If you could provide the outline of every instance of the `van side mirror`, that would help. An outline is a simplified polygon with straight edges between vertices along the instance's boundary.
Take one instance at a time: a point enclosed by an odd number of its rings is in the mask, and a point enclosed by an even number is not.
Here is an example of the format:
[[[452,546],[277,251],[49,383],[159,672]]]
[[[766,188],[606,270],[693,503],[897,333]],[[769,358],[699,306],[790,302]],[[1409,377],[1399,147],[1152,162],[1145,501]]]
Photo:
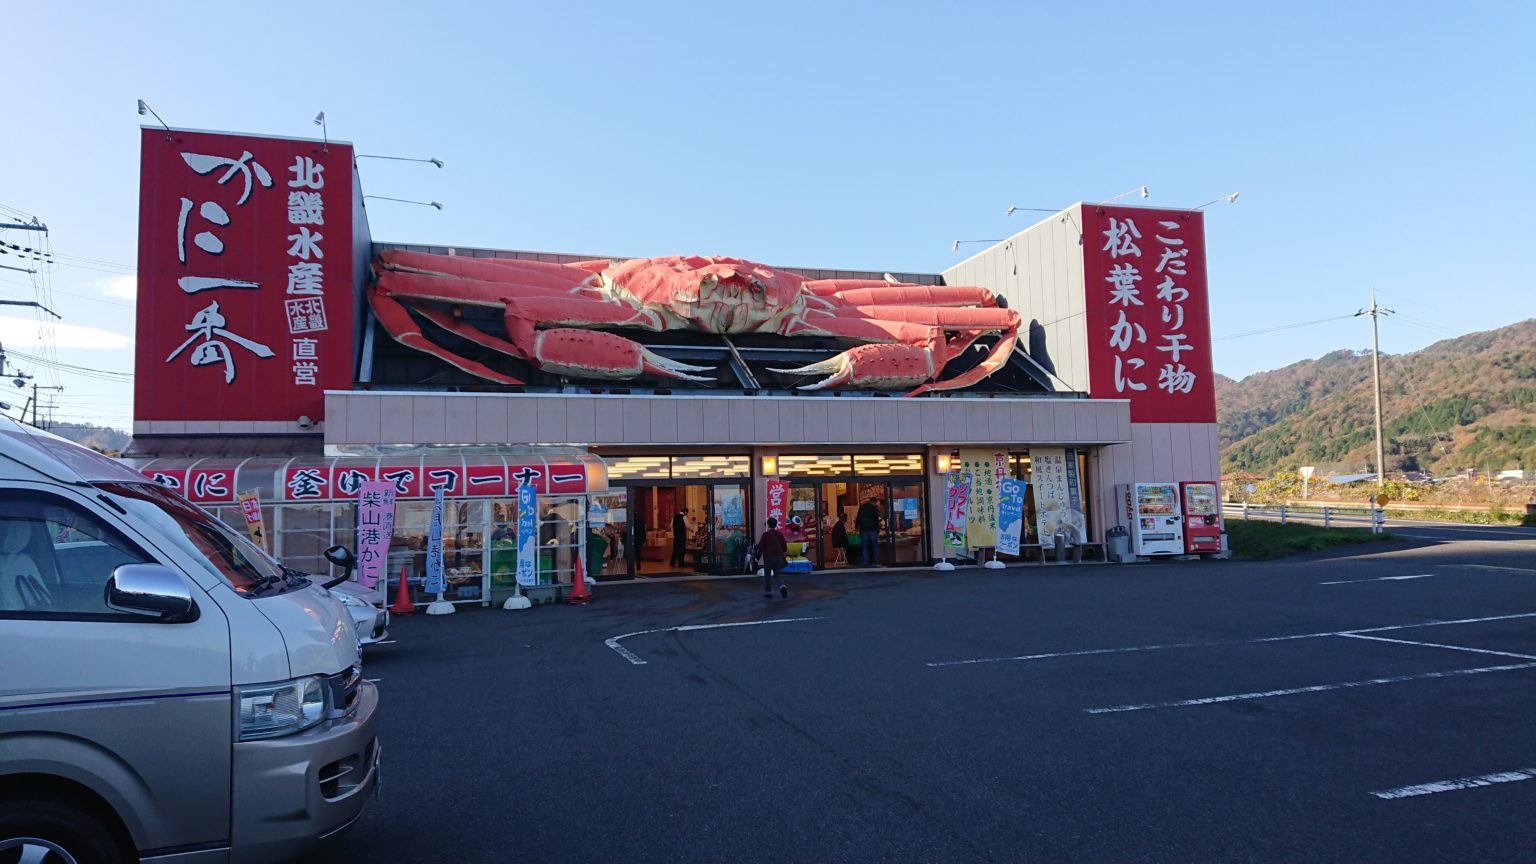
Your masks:
[[[347,548],[341,545],[335,545],[325,550],[323,555],[330,563],[348,570],[355,568],[356,562],[354,554]]]
[[[156,564],[130,564],[117,567],[108,581],[105,590],[107,607],[117,611],[156,617],[163,623],[181,623],[197,619],[197,608],[190,591],[182,577],[167,567]]]
[[[335,545],[325,550],[323,555],[328,562],[343,569],[343,575],[326,581],[323,585],[324,588],[329,589],[348,580],[357,563],[354,553],[343,545]]]

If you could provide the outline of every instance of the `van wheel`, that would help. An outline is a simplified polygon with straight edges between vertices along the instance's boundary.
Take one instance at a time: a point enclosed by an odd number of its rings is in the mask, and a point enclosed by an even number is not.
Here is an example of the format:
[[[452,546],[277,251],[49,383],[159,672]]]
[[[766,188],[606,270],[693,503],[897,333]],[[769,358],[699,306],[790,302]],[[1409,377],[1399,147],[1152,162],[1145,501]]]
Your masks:
[[[91,864],[97,862],[120,864],[129,860],[124,849],[110,828],[90,809],[67,800],[22,797],[0,802],[0,864]]]

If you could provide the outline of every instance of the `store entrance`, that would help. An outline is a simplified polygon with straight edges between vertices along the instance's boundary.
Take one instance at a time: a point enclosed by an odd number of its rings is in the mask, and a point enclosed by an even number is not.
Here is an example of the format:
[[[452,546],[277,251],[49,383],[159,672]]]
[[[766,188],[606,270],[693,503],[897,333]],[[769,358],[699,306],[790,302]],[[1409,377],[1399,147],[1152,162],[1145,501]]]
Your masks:
[[[809,540],[807,556],[817,569],[832,569],[926,563],[926,546],[923,541],[926,509],[923,478],[893,478],[883,481],[861,481],[847,480],[816,482],[796,481],[790,485],[790,520],[798,519]],[[860,511],[865,515],[864,525],[872,529],[867,533],[860,528]]]
[[[592,496],[589,525],[602,525],[589,532],[594,549],[590,553],[603,563],[595,574],[600,581],[691,575],[729,575],[743,572],[748,536],[748,487],[739,483],[720,482],[701,484],[668,484],[626,485],[612,489],[608,494]]]

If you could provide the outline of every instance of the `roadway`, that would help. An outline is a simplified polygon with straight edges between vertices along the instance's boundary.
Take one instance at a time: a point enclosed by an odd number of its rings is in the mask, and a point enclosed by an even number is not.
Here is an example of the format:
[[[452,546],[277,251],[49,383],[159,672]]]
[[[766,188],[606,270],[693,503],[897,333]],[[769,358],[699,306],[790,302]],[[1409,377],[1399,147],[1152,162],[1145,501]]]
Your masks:
[[[312,862],[1055,861],[1529,861],[1536,835],[1536,546],[1527,530],[1494,539],[1406,539],[1272,562],[1214,561],[1023,566],[1000,571],[816,574],[792,580],[789,600],[763,600],[753,580],[600,586],[591,607],[546,606],[516,613],[492,609],[396,620],[393,643],[368,651],[363,674],[380,682],[385,787],[357,825]]]

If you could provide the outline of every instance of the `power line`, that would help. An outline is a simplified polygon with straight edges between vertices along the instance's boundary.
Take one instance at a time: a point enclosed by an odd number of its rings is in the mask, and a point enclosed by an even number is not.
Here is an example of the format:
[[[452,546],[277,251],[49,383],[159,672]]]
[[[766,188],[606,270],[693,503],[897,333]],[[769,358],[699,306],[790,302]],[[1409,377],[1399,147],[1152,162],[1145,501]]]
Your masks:
[[[1222,341],[1304,327],[1356,317],[1355,313],[1310,321],[1273,327],[1214,338],[1212,341]]]
[[[133,373],[118,372],[104,370],[64,363],[14,350],[6,352],[12,356],[30,363],[47,366],[77,374],[104,376],[109,380],[122,379],[133,379]]]

